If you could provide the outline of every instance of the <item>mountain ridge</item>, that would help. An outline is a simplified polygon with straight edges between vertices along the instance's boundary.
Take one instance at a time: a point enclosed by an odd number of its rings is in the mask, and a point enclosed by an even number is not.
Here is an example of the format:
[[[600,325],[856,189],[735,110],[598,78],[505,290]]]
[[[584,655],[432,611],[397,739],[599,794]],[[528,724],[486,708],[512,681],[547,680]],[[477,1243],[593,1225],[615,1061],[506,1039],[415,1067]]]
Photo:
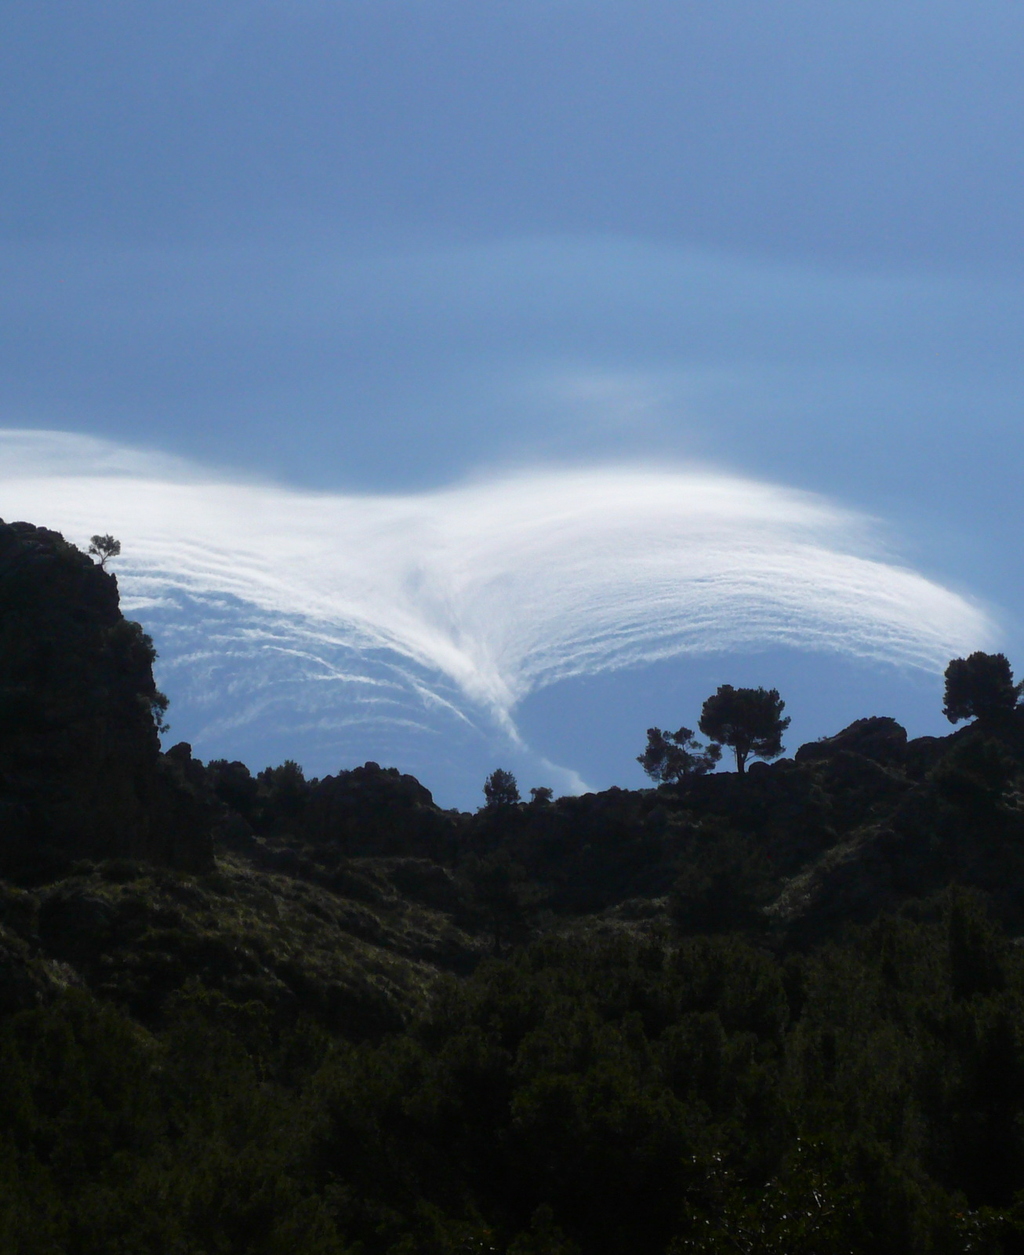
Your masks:
[[[159,750],[164,700],[152,680],[153,644],[118,612],[116,579],[47,529],[0,523],[0,1065],[0,1241],[13,1252],[357,1255],[607,1255],[785,1251],[787,1255],[1024,1251],[1024,811],[1024,717],[1018,709],[941,736],[911,739],[892,716],[869,716],[782,759],[645,788],[519,802],[510,777],[476,813],[441,809],[417,779],[371,761],[313,781],[291,760],[254,774],[241,762],[197,760],[186,742]]]

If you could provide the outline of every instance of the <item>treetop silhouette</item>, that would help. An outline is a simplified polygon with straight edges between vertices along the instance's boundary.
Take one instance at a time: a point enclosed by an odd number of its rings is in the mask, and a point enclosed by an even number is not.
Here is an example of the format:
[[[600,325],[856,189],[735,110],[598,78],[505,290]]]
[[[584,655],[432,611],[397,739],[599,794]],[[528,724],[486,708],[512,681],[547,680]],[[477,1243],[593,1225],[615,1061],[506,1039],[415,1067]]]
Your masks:
[[[722,685],[704,703],[699,723],[700,731],[713,740],[734,750],[738,773],[743,774],[749,754],[764,759],[776,758],[783,752],[782,735],[791,722],[789,717],[781,717],[785,704],[776,689],[752,688],[735,688],[730,685]]]
[[[512,773],[498,767],[487,779],[483,787],[486,800],[485,807],[491,809],[512,806],[520,803],[520,796],[516,779]]]
[[[88,551],[89,555],[98,558],[100,567],[104,569],[107,561],[121,554],[121,542],[109,534],[101,535],[92,535]]]
[[[721,747],[713,743],[707,746],[696,740],[691,729],[682,726],[675,732],[665,732],[655,726],[647,730],[648,743],[645,752],[637,758],[647,775],[659,783],[678,783],[689,777],[703,775],[712,770],[721,758]]]
[[[992,654],[977,651],[965,658],[957,658],[950,661],[945,672],[945,687],[943,712],[950,722],[955,723],[965,719],[976,718],[983,722],[993,722],[1006,718],[1016,706],[1024,684],[1013,682],[1013,672],[1004,653]]]

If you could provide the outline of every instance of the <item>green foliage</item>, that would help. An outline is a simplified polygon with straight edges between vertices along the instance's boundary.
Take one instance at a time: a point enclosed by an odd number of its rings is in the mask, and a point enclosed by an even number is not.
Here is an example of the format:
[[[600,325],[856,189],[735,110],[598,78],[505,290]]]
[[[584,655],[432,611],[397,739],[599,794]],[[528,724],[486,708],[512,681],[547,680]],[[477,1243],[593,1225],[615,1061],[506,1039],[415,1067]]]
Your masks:
[[[158,755],[152,641],[118,613],[115,582],[54,532],[0,523],[0,869],[30,888],[0,880],[0,1246],[18,1255],[601,1255],[747,1252],[751,1255],[1016,1255],[1024,1245],[1024,801],[1019,790],[1024,749],[1011,670],[1000,654],[954,660],[947,675],[947,715],[979,718],[980,728],[911,741],[893,719],[875,716],[746,775],[710,772],[719,743],[733,747],[741,774],[748,757],[778,758],[787,721],[776,690],[722,688],[705,703],[700,729],[717,743],[705,751],[687,730],[650,730],[644,767],[667,787],[557,799],[541,788],[524,807],[510,772],[493,772],[476,815],[441,811],[418,780],[373,762],[313,781],[291,760],[253,776],[241,762],[199,763],[184,742]],[[202,857],[204,833],[216,825],[220,858]]]
[[[1008,660],[1004,654],[988,654],[978,651],[968,657],[951,660],[946,669],[943,713],[953,723],[973,717],[985,722],[1005,720],[1016,707],[1022,688],[1022,684],[1014,684],[1012,671]]]
[[[262,805],[265,828],[277,826],[288,828],[301,816],[309,794],[310,788],[305,779],[303,769],[293,760],[287,760],[278,767],[269,767],[259,773],[257,780],[257,795]]]
[[[109,534],[99,535],[92,535],[88,550],[89,555],[99,558],[99,565],[105,569],[106,562],[121,554],[121,542]]]
[[[548,895],[542,887],[530,881],[524,868],[511,857],[507,850],[499,849],[482,856],[470,855],[460,866],[460,876],[493,938],[493,953],[501,955],[506,942],[522,940],[542,903]]]
[[[498,767],[487,779],[483,787],[487,807],[492,808],[510,807],[519,803],[520,797],[516,779],[512,773]]]
[[[670,912],[678,930],[685,935],[708,934],[747,930],[762,931],[768,926],[763,909],[770,901],[773,882],[771,870],[762,849],[748,838],[712,821],[704,821],[680,862],[680,873],[671,890]]]
[[[100,1253],[169,1250],[341,1255],[344,1250],[325,1205],[302,1180],[302,1154],[309,1134],[300,1126],[295,1095],[247,1052],[245,1038],[217,1024],[219,1007],[185,1006],[162,1039],[147,1036],[119,1012],[72,993],[44,1011],[24,1013],[4,1025],[0,1047],[7,1084],[0,1102],[6,1164],[5,1183],[18,1187],[0,1193],[0,1229],[8,1238],[7,1250]]]
[[[707,746],[695,739],[691,729],[682,727],[673,733],[667,733],[656,727],[647,730],[648,743],[645,751],[637,759],[648,776],[660,783],[679,783],[693,776],[702,775],[713,769],[720,759],[721,747],[713,743]]]
[[[699,727],[706,736],[733,749],[736,757],[737,771],[743,774],[746,760],[751,753],[760,758],[769,759],[777,757],[783,752],[781,737],[791,721],[789,717],[783,718],[781,713],[785,705],[776,689],[766,690],[762,687],[737,689],[730,685],[722,685],[703,705]]]
[[[362,1045],[345,1044],[308,1020],[283,1018],[260,1000],[241,1001],[193,981],[169,1001],[159,1027],[144,1031],[122,1011],[78,990],[0,1021],[0,1229],[6,1249],[36,1253],[164,1251],[318,1255],[491,1251],[514,1255],[618,1255],[620,1251],[920,1254],[1017,1250],[1024,1162],[1024,958],[987,915],[980,897],[957,891],[910,915],[885,919],[818,953],[784,959],[734,936],[662,942],[616,937],[549,938],[439,986],[431,1008],[408,1029]]]
[[[703,1167],[703,1177],[693,1187],[687,1206],[688,1235],[675,1240],[668,1248],[668,1255],[735,1255],[846,1255],[851,1249],[851,1221],[857,1215],[859,1199],[857,1187],[836,1184],[818,1162],[823,1156],[799,1138],[777,1174],[762,1186],[749,1186],[726,1167],[721,1156],[713,1156]]]
[[[932,773],[932,780],[939,794],[946,800],[956,805],[977,809],[990,810],[1000,805],[1018,775],[1018,764],[1003,745],[991,738],[980,738],[975,737],[959,745],[942,759]]]
[[[210,760],[206,767],[209,783],[219,800],[232,811],[251,824],[256,823],[261,813],[260,806],[261,797],[259,781],[251,775],[248,767],[242,761]]]

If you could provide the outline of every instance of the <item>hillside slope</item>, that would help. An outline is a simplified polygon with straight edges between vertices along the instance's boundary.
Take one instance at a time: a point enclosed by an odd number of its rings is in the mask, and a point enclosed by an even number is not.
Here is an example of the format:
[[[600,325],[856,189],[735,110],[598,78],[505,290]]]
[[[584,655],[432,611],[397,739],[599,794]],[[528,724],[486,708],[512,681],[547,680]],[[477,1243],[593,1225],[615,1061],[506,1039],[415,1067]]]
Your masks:
[[[0,1249],[20,1254],[456,1255],[680,1255],[684,1252],[889,1255],[1024,1251],[1024,717],[976,722],[946,737],[911,740],[893,717],[871,716],[780,761],[654,787],[445,812],[416,779],[372,762],[312,781],[291,761],[253,773],[241,762],[200,762],[182,742],[161,753],[151,642],[118,612],[116,580],[50,531],[0,523],[0,1068]]]

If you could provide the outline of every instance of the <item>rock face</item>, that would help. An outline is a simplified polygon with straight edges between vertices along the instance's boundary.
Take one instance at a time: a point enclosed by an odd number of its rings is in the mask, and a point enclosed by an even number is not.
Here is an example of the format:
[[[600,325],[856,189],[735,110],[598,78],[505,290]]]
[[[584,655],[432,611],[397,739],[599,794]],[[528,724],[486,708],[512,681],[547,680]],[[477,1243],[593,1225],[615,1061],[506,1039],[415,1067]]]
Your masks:
[[[893,719],[861,719],[834,736],[802,747],[795,756],[798,767],[815,772],[834,809],[845,814],[850,822],[836,826],[838,840],[786,882],[770,913],[776,921],[786,921],[789,941],[808,945],[841,935],[842,930],[958,885],[982,891],[993,913],[1014,932],[1024,928],[1024,728],[1018,715],[993,728],[974,723],[944,738],[922,737],[908,742],[904,731]]]
[[[155,650],[140,626],[120,614],[117,581],[57,533],[28,524],[0,522],[0,873],[10,878],[43,878],[77,858],[129,857],[197,871],[212,865],[209,813],[202,801],[160,753],[158,726],[166,701],[156,689],[152,672]]]
[[[831,737],[803,745],[796,751],[795,760],[799,763],[806,763],[824,761],[843,753],[853,753],[884,765],[901,764],[905,756],[908,742],[906,730],[893,718],[876,716],[857,720],[838,733]]]
[[[362,766],[324,778],[312,790],[303,823],[304,834],[317,845],[331,844],[345,856],[393,856],[414,855],[439,856],[451,821],[438,810],[429,791],[412,776],[369,762]]]

